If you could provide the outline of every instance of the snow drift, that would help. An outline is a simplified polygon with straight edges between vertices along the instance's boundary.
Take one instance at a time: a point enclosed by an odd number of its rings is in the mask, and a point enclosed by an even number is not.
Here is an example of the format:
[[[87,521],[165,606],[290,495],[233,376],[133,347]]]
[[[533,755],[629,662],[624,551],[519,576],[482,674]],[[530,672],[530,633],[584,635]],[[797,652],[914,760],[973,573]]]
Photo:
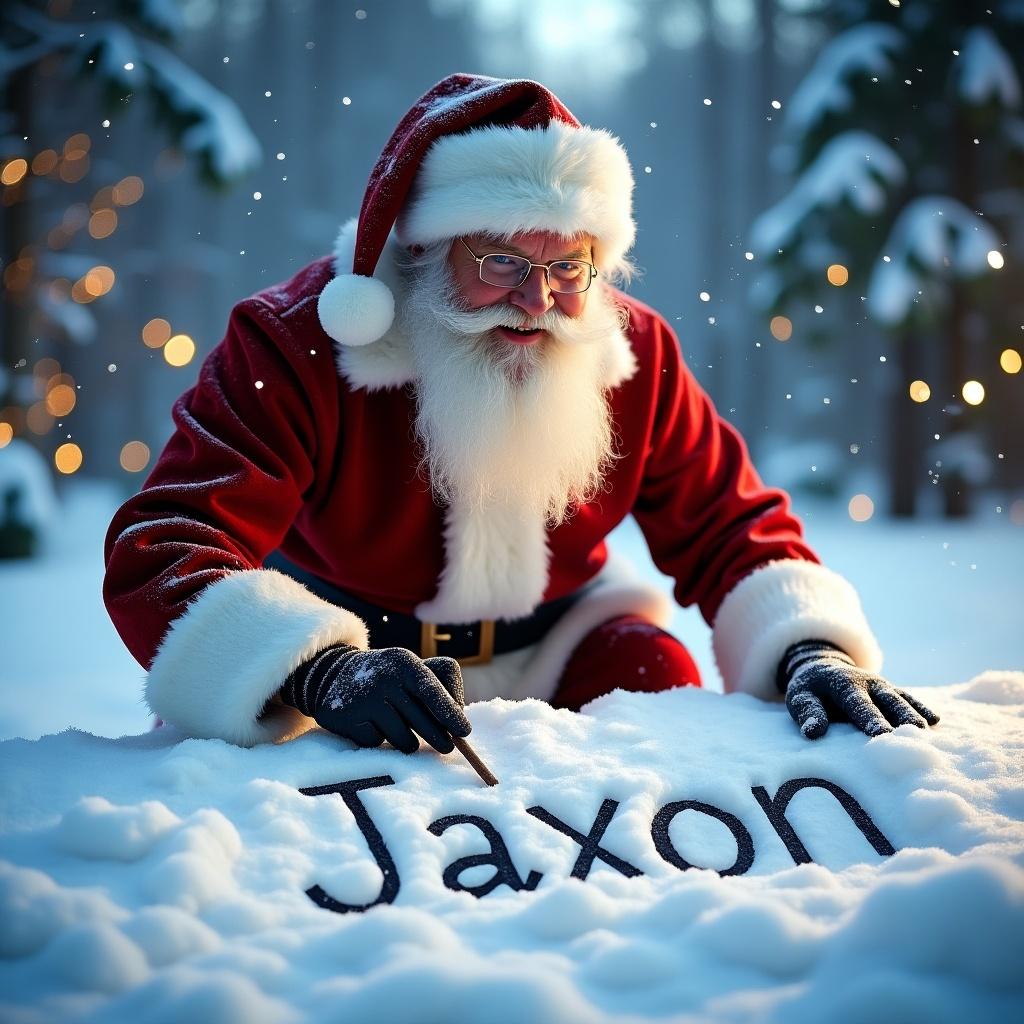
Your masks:
[[[502,781],[488,790],[459,756],[357,749],[321,731],[284,745],[239,749],[218,741],[184,739],[170,728],[113,741],[77,731],[1,743],[0,1014],[5,1021],[603,1021],[666,1019],[803,1021],[1011,1019],[1024,1008],[1019,952],[1024,946],[1024,730],[1024,673],[989,672],[964,685],[928,688],[927,700],[943,717],[932,731],[905,727],[871,740],[841,724],[817,744],[802,740],[781,705],[693,690],[647,695],[615,692],[575,715],[534,701],[471,705],[474,744]],[[340,906],[378,905],[337,914],[310,898],[319,890]],[[347,794],[299,792],[349,782]]]

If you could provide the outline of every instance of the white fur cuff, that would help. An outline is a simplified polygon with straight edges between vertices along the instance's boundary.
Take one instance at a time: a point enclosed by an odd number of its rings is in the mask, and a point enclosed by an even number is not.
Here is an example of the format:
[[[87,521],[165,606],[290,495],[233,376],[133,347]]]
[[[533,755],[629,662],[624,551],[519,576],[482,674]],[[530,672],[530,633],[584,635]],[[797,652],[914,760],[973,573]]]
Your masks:
[[[778,664],[788,647],[801,640],[822,639],[841,647],[859,666],[871,671],[879,671],[883,655],[868,625],[855,589],[847,580],[817,563],[794,559],[772,562],[747,575],[728,593],[717,614],[712,633],[713,651],[727,692],[740,691],[764,698],[778,697],[775,679]]]
[[[360,618],[311,594],[304,586],[274,570],[249,570],[230,573],[204,589],[172,624],[151,667],[145,686],[146,702],[156,715],[194,737],[219,738],[243,746],[283,739],[312,727],[312,722],[297,711],[277,702],[267,706],[290,673],[299,665],[332,644],[345,643],[366,649],[367,630]]]

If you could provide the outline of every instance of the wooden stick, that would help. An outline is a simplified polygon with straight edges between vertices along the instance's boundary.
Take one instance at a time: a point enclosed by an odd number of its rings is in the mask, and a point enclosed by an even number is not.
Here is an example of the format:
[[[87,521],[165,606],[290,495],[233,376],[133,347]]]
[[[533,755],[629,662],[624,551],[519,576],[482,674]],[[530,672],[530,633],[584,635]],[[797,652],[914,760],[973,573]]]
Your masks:
[[[498,785],[498,780],[475,752],[466,739],[453,735],[452,739],[455,746],[463,755],[479,776],[488,786]]]

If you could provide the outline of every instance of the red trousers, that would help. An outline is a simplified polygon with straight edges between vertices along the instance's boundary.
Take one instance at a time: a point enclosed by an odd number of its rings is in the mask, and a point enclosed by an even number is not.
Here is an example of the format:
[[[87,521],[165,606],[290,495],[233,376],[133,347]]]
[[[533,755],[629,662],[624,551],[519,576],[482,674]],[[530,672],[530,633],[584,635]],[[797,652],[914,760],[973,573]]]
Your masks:
[[[688,685],[701,686],[699,670],[688,650],[678,639],[640,616],[626,615],[607,621],[587,634],[570,657],[551,703],[556,707],[577,710],[590,701],[617,688],[630,691],[655,692]]]

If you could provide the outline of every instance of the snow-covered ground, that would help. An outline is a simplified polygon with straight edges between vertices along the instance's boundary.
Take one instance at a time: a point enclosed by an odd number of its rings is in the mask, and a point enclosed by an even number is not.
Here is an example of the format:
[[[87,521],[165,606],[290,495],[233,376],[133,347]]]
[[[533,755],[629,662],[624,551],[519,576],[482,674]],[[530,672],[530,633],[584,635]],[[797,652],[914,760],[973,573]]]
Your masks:
[[[0,567],[0,678],[5,694],[0,731],[0,755],[0,1020],[13,1022],[506,1021],[962,1021],[1019,1019],[1024,1011],[1024,672],[1020,617],[1024,594],[1024,532],[994,515],[973,524],[854,524],[825,508],[804,507],[810,535],[828,563],[857,584],[896,683],[932,687],[925,697],[943,721],[927,733],[908,727],[871,740],[840,724],[818,743],[803,741],[781,706],[692,690],[657,695],[611,694],[576,715],[532,702],[471,705],[474,744],[502,782],[486,789],[460,757],[357,750],[324,733],[253,751],[181,737],[168,727],[151,733],[138,698],[141,671],[121,648],[99,600],[102,534],[112,509],[109,491],[77,485],[40,561]],[[676,623],[713,682],[705,627],[688,611]],[[354,905],[394,899],[367,912],[331,913],[305,894],[316,885],[331,900]],[[642,541],[626,526],[619,546],[639,557]],[[496,872],[503,883],[478,897],[457,888],[485,887]],[[299,792],[348,782],[348,795]]]

